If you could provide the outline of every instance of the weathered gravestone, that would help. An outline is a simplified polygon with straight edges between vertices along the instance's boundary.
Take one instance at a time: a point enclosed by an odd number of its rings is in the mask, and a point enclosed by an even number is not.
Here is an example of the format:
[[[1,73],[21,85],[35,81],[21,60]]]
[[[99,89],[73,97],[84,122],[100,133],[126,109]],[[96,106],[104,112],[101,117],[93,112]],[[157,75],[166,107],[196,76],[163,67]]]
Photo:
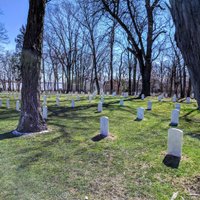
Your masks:
[[[179,110],[178,109],[174,109],[171,114],[171,121],[170,125],[173,126],[177,126],[179,123]]]
[[[8,98],[6,101],[6,106],[8,110],[10,107],[10,100]]]
[[[175,109],[179,110],[179,112],[181,108],[181,104],[180,103],[176,103],[175,105]]]
[[[102,112],[103,109],[102,102],[99,102],[98,105],[98,109],[97,107],[98,112]]]
[[[20,101],[18,99],[16,102],[16,111],[20,111]]]
[[[148,101],[147,108],[147,110],[152,110],[152,101]]]
[[[107,137],[109,134],[109,121],[108,117],[103,116],[103,117],[100,118],[100,135],[105,136],[103,137]]]
[[[73,99],[71,102],[71,108],[74,108],[75,106],[75,101]]]
[[[46,105],[44,105],[43,108],[43,114],[42,112],[43,116],[43,119],[47,119],[48,117],[48,110]]]
[[[183,131],[174,128],[170,128],[168,131],[168,145],[167,154],[164,159],[163,162],[166,166],[174,168],[178,168],[181,159],[182,153],[183,135]]]
[[[120,101],[120,106],[124,106],[124,100],[122,98]]]
[[[144,118],[144,109],[145,108],[141,107],[137,109],[137,120],[143,120]]]

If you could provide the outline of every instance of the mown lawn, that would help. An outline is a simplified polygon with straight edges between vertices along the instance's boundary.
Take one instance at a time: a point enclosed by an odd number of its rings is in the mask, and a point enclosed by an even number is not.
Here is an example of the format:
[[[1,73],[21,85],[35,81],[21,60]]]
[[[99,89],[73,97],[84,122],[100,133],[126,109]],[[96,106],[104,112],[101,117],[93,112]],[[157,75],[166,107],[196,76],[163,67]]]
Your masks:
[[[180,122],[178,127],[184,131],[183,155],[178,169],[174,169],[167,167],[162,163],[167,149],[167,132],[169,127],[171,112],[174,106],[170,99],[165,99],[164,102],[158,102],[156,98],[151,98],[153,101],[153,111],[145,111],[145,119],[142,121],[134,121],[136,117],[136,109],[142,106],[146,109],[148,99],[142,100],[127,98],[124,107],[119,106],[119,97],[106,97],[102,113],[97,113],[97,104],[99,101],[99,96],[89,104],[88,98],[82,96],[80,101],[76,101],[76,108],[70,108],[70,100],[73,96],[69,96],[67,101],[66,96],[62,95],[60,107],[55,106],[55,96],[47,98],[49,111],[48,122],[49,132],[36,135],[30,135],[19,137],[13,137],[9,132],[17,127],[19,114],[15,109],[15,102],[13,98],[11,100],[11,107],[8,111],[5,106],[6,96],[1,95],[3,102],[3,107],[0,108],[0,199],[7,200],[84,200],[87,195],[89,200],[168,200],[172,197],[173,193],[178,192],[177,200],[200,199],[200,112],[196,110],[196,104],[193,100],[192,104],[181,103]],[[100,116],[108,116],[112,138],[107,138],[98,142],[94,142],[90,139],[99,133],[99,124]]]

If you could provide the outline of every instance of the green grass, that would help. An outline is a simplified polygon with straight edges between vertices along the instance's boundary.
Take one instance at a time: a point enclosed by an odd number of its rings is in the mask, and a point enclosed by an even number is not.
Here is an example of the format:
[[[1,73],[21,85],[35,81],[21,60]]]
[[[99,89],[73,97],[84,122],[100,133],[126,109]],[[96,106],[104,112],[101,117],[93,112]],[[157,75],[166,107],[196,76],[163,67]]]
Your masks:
[[[0,110],[0,199],[5,200],[65,200],[84,200],[85,196],[92,200],[156,200],[167,200],[171,198],[174,192],[179,192],[177,200],[186,199],[200,199],[200,196],[191,196],[190,194],[200,194],[200,112],[196,110],[196,104],[193,100],[192,104],[181,103],[180,122],[178,127],[184,131],[183,155],[178,169],[167,168],[162,162],[167,150],[167,132],[169,127],[171,112],[175,105],[168,99],[163,102],[157,102],[157,98],[151,98],[153,101],[153,111],[145,111],[145,119],[142,121],[134,121],[136,117],[136,109],[142,106],[146,109],[148,98],[143,101],[130,98],[126,99],[124,107],[119,106],[119,98],[106,97],[102,113],[97,113],[97,104],[100,98],[96,98],[90,105],[84,96],[81,97],[81,101],[76,102],[76,108],[70,109],[70,100],[73,96],[68,96],[68,101],[62,94],[60,107],[55,106],[55,95],[47,99],[48,103],[49,114],[48,124],[49,132],[38,135],[29,135],[21,137],[13,137],[9,132],[16,128],[18,122],[19,114],[15,109],[15,102],[13,98],[11,100],[11,107],[9,110],[5,108],[5,102],[7,97],[2,95],[3,105]],[[109,116],[110,133],[114,136],[112,139],[107,138],[98,142],[94,142],[90,139],[99,132],[99,121],[101,116]]]

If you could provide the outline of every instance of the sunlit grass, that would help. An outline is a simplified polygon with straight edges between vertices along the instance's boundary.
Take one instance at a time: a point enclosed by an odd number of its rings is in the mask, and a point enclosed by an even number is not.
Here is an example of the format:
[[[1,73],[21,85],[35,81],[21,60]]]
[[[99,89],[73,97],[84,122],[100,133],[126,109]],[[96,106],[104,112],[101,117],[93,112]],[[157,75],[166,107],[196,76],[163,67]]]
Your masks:
[[[199,188],[197,180],[200,175],[200,112],[196,110],[196,104],[193,100],[192,104],[181,103],[180,122],[178,127],[184,131],[183,157],[180,164],[179,169],[171,169],[162,164],[167,148],[167,131],[169,127],[171,112],[175,105],[168,99],[163,102],[158,102],[156,98],[148,98],[143,101],[138,99],[129,98],[125,100],[125,106],[119,106],[120,97],[105,97],[105,101],[102,114],[97,112],[97,104],[100,98],[98,97],[89,104],[87,96],[82,96],[80,101],[76,101],[76,106],[73,110],[70,106],[73,96],[68,96],[67,101],[65,95],[61,95],[61,103],[60,108],[56,106],[55,95],[47,98],[49,114],[48,124],[49,132],[44,134],[19,137],[12,138],[9,132],[17,127],[19,114],[15,109],[15,102],[13,98],[11,100],[11,107],[8,111],[5,106],[6,96],[2,94],[3,105],[0,109],[0,181],[1,185],[0,190],[0,199],[6,200],[17,199],[23,200],[28,199],[40,200],[59,199],[75,200],[84,199],[87,195],[91,200],[156,199],[169,200],[174,192],[179,192],[177,199],[198,199],[199,196],[192,196],[189,194],[198,193]],[[99,121],[101,116],[105,116],[109,117],[110,132],[114,137],[114,139],[105,139],[95,143],[90,139],[99,132]],[[146,108],[148,99],[153,99],[153,107],[152,111],[145,111],[145,119],[142,121],[135,121],[137,108],[142,106]]]

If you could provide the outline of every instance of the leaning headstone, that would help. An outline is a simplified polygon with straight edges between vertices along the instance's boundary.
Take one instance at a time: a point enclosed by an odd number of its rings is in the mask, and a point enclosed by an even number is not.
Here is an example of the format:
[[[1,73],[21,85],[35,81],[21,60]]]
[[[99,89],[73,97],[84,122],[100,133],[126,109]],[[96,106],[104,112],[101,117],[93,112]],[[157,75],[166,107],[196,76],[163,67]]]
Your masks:
[[[43,114],[42,112],[43,116],[43,119],[47,119],[48,117],[48,110],[46,105],[44,105],[43,108]]]
[[[163,162],[166,166],[174,168],[178,168],[181,159],[182,153],[183,135],[183,131],[178,129],[172,128],[171,127],[168,131],[168,145],[167,154],[164,159]]]
[[[124,100],[122,98],[120,101],[120,106],[124,106]]]
[[[16,102],[16,111],[20,111],[20,101],[18,99]]]
[[[108,117],[103,116],[103,117],[100,118],[100,135],[105,136],[103,137],[107,137],[109,134],[109,121]]]
[[[73,99],[71,102],[71,107],[74,108],[75,106],[75,101]]]
[[[179,110],[179,112],[181,108],[181,104],[180,103],[176,103],[175,105],[175,109]]]
[[[170,125],[173,126],[177,126],[179,123],[179,110],[178,109],[174,109],[171,114],[171,121]]]
[[[191,102],[190,97],[187,97],[186,99],[186,103],[189,104],[190,104],[190,100]]]
[[[147,110],[152,110],[152,101],[148,101],[147,108]]]
[[[143,120],[144,116],[144,109],[145,108],[141,107],[137,109],[137,120]]]
[[[103,108],[102,106],[102,102],[100,102],[99,101],[98,106],[97,110],[98,108],[98,112],[102,112]]]
[[[9,110],[10,106],[10,100],[8,98],[6,101],[6,106]]]

